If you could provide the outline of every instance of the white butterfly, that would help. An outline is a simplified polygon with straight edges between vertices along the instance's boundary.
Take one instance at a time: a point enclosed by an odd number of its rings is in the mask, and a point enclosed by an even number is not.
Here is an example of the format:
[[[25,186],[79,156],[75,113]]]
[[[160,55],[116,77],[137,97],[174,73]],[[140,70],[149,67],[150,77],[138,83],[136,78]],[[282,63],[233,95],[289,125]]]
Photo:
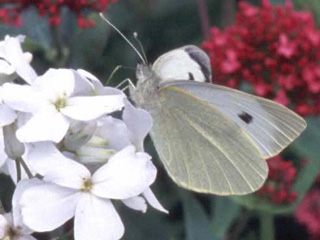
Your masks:
[[[222,195],[242,195],[256,191],[261,187],[268,175],[268,167],[265,159],[275,156],[297,138],[306,127],[306,122],[299,116],[287,108],[272,101],[229,88],[209,83],[211,78],[210,58],[202,50],[195,46],[189,45],[171,51],[159,57],[153,65],[149,66],[139,52],[132,44],[110,21],[100,14],[103,19],[121,35],[136,52],[145,64],[138,65],[136,72],[138,80],[136,87],[130,89],[130,95],[137,106],[149,111],[153,118],[153,127],[151,131],[151,136],[159,156],[171,178],[180,186],[194,191]]]
[[[276,155],[301,134],[306,127],[306,122],[299,116],[287,108],[272,101],[244,93],[240,91],[208,83],[211,77],[210,62],[209,58],[202,50],[195,46],[185,46],[169,52],[159,57],[151,67],[145,64],[138,65],[136,73],[138,80],[136,88],[131,90],[131,96],[137,106],[149,111],[154,121],[151,136],[160,158],[169,174],[178,185],[194,191],[222,195],[240,195],[254,192],[262,186],[268,174],[268,167],[265,159]]]

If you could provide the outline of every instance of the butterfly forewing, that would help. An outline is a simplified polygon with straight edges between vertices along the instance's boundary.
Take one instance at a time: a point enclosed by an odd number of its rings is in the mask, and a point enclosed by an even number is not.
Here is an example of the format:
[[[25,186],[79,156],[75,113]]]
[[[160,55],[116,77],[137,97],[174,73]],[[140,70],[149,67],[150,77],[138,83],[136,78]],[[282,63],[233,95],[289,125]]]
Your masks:
[[[152,70],[159,76],[166,81],[177,80],[175,79],[187,80],[191,80],[203,82],[209,82],[211,78],[211,69],[209,57],[200,49],[195,46],[189,45],[171,51],[159,57],[153,65]]]
[[[187,92],[197,98],[201,99],[214,106],[222,113],[231,119],[246,132],[259,148],[263,157],[268,158],[277,154],[291,143],[295,139],[299,136],[306,126],[306,122],[299,116],[287,108],[281,105],[269,100],[251,95],[232,89],[216,85],[195,82],[171,81],[173,82],[163,84],[163,87],[168,86],[174,86]]]
[[[221,113],[218,109],[204,101],[200,100],[183,90],[176,87],[165,87],[160,90],[159,94],[161,106],[152,112],[154,124],[151,135],[158,153],[169,174],[178,185],[195,191],[222,195],[239,194],[244,194],[252,192],[260,188],[267,176],[268,168],[266,162],[262,158],[260,152],[254,143],[240,127],[227,117]]]

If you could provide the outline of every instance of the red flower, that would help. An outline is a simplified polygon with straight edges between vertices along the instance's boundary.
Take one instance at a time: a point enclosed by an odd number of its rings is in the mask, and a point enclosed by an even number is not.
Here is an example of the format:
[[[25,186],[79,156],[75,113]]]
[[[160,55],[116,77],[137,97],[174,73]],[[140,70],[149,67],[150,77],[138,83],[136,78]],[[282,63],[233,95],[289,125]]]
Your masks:
[[[298,222],[306,226],[307,229],[312,239],[316,240],[320,239],[320,191],[319,189],[315,189],[310,191],[309,191],[299,206],[296,211],[295,216]]]
[[[28,8],[32,6],[36,7],[40,16],[48,16],[49,20],[49,24],[54,25],[60,25],[61,21],[60,11],[62,7],[67,7],[77,15],[79,28],[86,28],[94,26],[94,21],[83,16],[83,11],[88,10],[98,12],[102,12],[106,11],[109,3],[114,3],[118,0],[27,0],[29,1],[21,0],[3,0],[0,4],[0,18],[2,21],[4,23],[12,25],[21,26],[20,13]]]
[[[263,0],[261,8],[253,6],[245,2],[240,2],[235,24],[223,31],[213,27],[211,31],[211,38],[203,43],[203,48],[210,56],[213,73],[212,82],[232,87],[240,87],[243,82],[249,83],[257,95],[270,98],[288,106],[292,106],[299,114],[306,115],[320,113],[320,32],[316,27],[312,15],[308,13],[294,11],[291,3],[287,2],[284,6],[273,6],[267,0]]]
[[[265,184],[262,188],[258,190],[256,194],[261,197],[265,198],[272,202],[276,204],[288,204],[293,202],[297,199],[297,194],[291,190],[292,185],[296,178],[297,172],[291,161],[284,161],[279,155],[267,160],[269,168],[269,174]]]

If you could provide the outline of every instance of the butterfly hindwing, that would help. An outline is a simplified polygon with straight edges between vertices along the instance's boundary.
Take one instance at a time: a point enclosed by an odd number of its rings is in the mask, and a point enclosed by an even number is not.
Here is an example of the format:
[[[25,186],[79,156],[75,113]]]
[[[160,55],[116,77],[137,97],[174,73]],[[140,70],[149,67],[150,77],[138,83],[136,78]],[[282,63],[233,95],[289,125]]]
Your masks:
[[[277,154],[291,143],[295,139],[299,136],[306,126],[306,122],[299,116],[292,111],[285,107],[272,101],[241,92],[237,90],[232,89],[217,85],[193,82],[189,81],[174,81],[169,83],[166,83],[162,86],[174,86],[187,92],[195,97],[205,101],[209,104],[215,106],[222,113],[231,119],[246,132],[259,148],[263,157],[268,158]]]
[[[267,176],[268,168],[264,159],[260,156],[260,152],[244,131],[228,118],[222,114],[213,106],[176,87],[164,87],[159,93],[161,103],[160,107],[152,112],[154,123],[151,133],[157,151],[169,174],[178,185],[199,192],[211,193],[220,195],[241,194],[251,193],[261,187]]]

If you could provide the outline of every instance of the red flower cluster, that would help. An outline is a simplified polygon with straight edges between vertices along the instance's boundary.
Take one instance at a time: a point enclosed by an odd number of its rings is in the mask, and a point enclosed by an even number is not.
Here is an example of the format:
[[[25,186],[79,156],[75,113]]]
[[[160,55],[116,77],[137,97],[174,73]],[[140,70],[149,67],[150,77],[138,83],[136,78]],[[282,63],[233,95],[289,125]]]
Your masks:
[[[309,191],[296,211],[295,216],[298,222],[306,226],[311,238],[315,240],[319,240],[320,238],[320,188]]]
[[[265,198],[272,202],[276,204],[287,204],[291,203],[296,200],[297,196],[296,192],[291,191],[292,183],[295,181],[297,172],[291,161],[286,161],[281,159],[280,155],[267,160],[269,168],[269,174],[266,182],[260,190],[258,190],[256,194],[261,197]]]
[[[19,26],[22,24],[20,17],[20,13],[28,8],[32,6],[37,8],[38,12],[40,16],[48,16],[49,20],[49,24],[54,25],[58,25],[61,23],[61,19],[60,12],[62,7],[67,7],[77,15],[79,27],[84,28],[88,28],[94,26],[94,22],[92,19],[88,19],[84,17],[83,12],[87,10],[99,12],[104,12],[107,8],[109,3],[114,3],[118,0],[27,0],[3,0],[0,4],[0,18],[3,23]]]
[[[203,43],[203,49],[210,55],[213,75],[213,82],[232,87],[240,87],[240,83],[247,82],[252,86],[257,95],[270,98],[288,106],[292,106],[300,115],[320,114],[320,32],[316,27],[311,13],[293,11],[291,2],[287,2],[284,6],[273,6],[266,0],[262,0],[262,8],[256,7],[244,2],[240,2],[235,24],[224,31],[215,28],[211,28],[211,38]]]

